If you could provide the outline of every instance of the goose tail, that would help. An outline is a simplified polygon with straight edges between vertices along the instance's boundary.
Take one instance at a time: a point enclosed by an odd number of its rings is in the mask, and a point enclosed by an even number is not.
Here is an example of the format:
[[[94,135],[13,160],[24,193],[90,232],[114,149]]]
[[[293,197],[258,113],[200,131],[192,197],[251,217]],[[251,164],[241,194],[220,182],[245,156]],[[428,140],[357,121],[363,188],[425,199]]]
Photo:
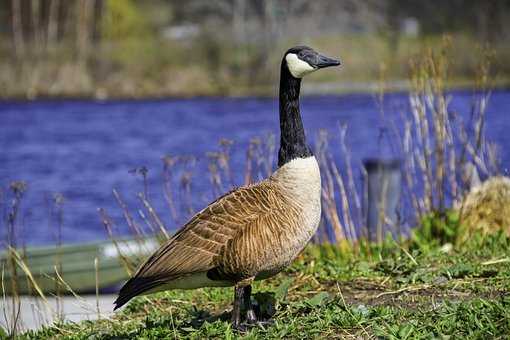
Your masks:
[[[123,286],[120,290],[119,294],[117,298],[114,302],[114,310],[117,310],[128,302],[134,297],[144,293],[158,286],[163,283],[161,281],[153,277],[136,277],[136,276],[129,279]]]

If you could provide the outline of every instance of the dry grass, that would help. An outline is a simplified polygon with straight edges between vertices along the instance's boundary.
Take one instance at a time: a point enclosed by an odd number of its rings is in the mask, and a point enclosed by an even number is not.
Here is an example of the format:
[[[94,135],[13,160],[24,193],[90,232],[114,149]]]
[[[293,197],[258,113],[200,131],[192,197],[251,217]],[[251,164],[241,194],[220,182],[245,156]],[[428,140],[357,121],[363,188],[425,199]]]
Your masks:
[[[489,179],[479,186],[472,189],[466,196],[460,205],[460,223],[462,230],[459,234],[458,242],[465,243],[473,232],[478,232],[485,235],[493,234],[503,230],[510,238],[510,180],[508,177],[498,176]]]

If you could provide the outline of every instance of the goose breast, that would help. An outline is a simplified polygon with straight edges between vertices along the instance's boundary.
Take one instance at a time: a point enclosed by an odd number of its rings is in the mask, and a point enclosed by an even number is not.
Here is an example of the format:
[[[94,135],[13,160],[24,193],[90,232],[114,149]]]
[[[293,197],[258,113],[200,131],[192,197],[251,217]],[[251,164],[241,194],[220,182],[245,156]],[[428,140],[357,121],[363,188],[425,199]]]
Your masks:
[[[267,278],[277,273],[290,264],[303,249],[316,231],[319,224],[321,211],[321,184],[319,168],[315,157],[292,160],[277,170],[268,180],[266,184],[272,188],[271,192],[274,197],[264,201],[273,206],[269,213],[260,216],[238,234],[226,248],[220,266],[225,272],[234,274],[240,278],[246,277]]]

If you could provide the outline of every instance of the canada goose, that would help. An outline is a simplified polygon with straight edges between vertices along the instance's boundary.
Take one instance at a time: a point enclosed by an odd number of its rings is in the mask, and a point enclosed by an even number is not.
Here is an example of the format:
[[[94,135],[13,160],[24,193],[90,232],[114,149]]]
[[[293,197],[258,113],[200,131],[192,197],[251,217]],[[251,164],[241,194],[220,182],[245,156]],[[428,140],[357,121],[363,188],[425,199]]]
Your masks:
[[[321,211],[321,182],[318,164],[307,144],[300,114],[299,101],[301,78],[307,74],[322,68],[339,65],[339,61],[323,56],[307,46],[298,46],[290,49],[284,55],[281,66],[279,98],[280,128],[281,136],[277,170],[268,178],[258,183],[238,188],[220,197],[194,216],[170,239],[139,267],[136,273],[123,286],[115,303],[116,310],[136,295],[171,289],[190,289],[202,287],[220,287],[235,286],[232,322],[234,329],[241,326],[241,305],[245,306],[247,323],[256,323],[256,317],[251,305],[251,283],[255,280],[268,278],[278,273],[293,261],[315,233],[319,223]]]

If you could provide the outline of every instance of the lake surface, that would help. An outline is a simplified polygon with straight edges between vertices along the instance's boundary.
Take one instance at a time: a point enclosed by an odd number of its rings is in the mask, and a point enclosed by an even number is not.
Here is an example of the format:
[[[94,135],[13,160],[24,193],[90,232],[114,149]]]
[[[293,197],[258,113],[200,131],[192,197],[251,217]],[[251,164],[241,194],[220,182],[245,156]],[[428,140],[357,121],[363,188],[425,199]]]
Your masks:
[[[193,155],[198,158],[191,185],[194,209],[200,209],[215,196],[210,186],[206,152],[219,150],[218,142],[222,137],[234,141],[231,151],[231,166],[235,184],[242,184],[246,158],[246,152],[250,139],[274,133],[278,141],[278,105],[275,99],[245,98],[201,98],[137,101],[58,101],[0,102],[0,185],[3,189],[2,209],[4,216],[9,207],[7,188],[11,181],[24,180],[29,186],[22,202],[17,238],[19,243],[34,244],[53,244],[57,238],[58,230],[52,200],[55,193],[64,195],[62,239],[65,243],[105,239],[106,233],[96,210],[102,206],[113,217],[119,235],[127,235],[129,231],[112,194],[113,187],[120,192],[135,216],[140,206],[135,194],[144,190],[142,176],[131,174],[130,170],[144,166],[148,168],[148,195],[163,221],[171,229],[178,225],[171,218],[164,198],[162,186],[162,156],[167,155]],[[316,139],[320,129],[325,129],[338,140],[338,123],[348,123],[347,142],[351,150],[357,179],[361,160],[368,157],[391,156],[389,143],[380,142],[381,128],[388,125],[381,119],[379,106],[372,95],[347,95],[343,96],[307,97],[302,99],[303,120],[311,145]],[[503,172],[507,173],[510,166],[510,91],[496,91],[491,96],[487,111],[487,138],[500,145]],[[385,116],[398,121],[399,116],[408,110],[408,96],[404,94],[386,95],[384,107]],[[450,109],[465,115],[469,114],[473,99],[472,92],[453,92]],[[5,239],[6,224],[2,221],[1,238]],[[173,183],[179,188],[179,177]],[[332,141],[332,149],[339,145]]]

